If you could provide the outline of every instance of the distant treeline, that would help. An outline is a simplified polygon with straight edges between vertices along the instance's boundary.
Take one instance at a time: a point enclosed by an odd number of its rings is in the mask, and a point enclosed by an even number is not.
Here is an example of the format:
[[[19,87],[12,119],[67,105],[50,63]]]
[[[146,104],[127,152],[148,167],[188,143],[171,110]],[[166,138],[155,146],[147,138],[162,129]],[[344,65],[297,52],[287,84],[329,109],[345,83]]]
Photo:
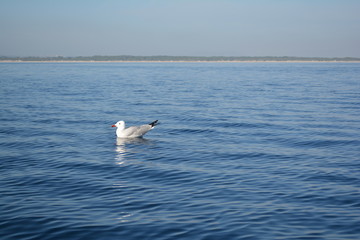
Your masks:
[[[360,61],[360,58],[344,57],[346,58],[329,58],[307,57],[290,57],[286,56],[278,57],[267,56],[263,57],[235,57],[215,56],[211,57],[191,56],[141,56],[123,55],[118,56],[88,56],[66,57],[62,56],[48,57],[10,57],[0,56],[0,61],[26,61],[24,62],[33,61],[105,61],[146,61],[185,61],[192,62],[201,61],[205,62],[228,61]]]

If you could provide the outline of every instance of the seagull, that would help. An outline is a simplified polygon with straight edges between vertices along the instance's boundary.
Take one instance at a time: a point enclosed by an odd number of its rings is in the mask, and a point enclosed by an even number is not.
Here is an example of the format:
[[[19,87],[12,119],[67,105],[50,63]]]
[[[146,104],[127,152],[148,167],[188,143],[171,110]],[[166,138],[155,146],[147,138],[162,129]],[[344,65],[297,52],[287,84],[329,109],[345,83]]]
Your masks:
[[[152,129],[158,124],[158,120],[155,121],[148,124],[137,126],[130,126],[132,127],[125,128],[125,122],[123,121],[119,121],[115,124],[111,126],[113,127],[117,127],[116,134],[118,138],[136,138],[141,137],[146,134],[146,133]]]

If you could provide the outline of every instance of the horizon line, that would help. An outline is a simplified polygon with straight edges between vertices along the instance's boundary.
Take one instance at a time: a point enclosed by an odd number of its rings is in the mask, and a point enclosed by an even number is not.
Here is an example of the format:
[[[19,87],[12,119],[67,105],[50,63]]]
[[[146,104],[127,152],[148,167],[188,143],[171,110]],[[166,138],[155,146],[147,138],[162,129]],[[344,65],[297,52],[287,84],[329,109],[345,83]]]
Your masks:
[[[0,59],[3,58],[77,58],[82,57],[86,58],[95,57],[173,57],[177,58],[181,57],[200,58],[301,58],[299,59],[308,58],[333,59],[341,59],[345,58],[360,59],[360,57],[352,57],[348,56],[340,57],[332,57],[310,56],[302,56],[281,55],[283,56],[278,55],[278,56],[274,55],[252,56],[247,55],[249,56],[234,55],[230,56],[226,55],[213,55],[209,56],[199,55],[168,55],[164,54],[148,55],[136,55],[128,54],[112,55],[108,55],[97,54],[93,55],[78,55],[74,56],[56,55],[29,55],[21,56],[17,55],[13,56],[9,55],[0,55]]]
[[[140,61],[206,61],[252,61],[257,60],[264,61],[262,60],[281,61],[297,61],[295,60],[305,61],[360,61],[360,57],[309,57],[287,56],[219,56],[204,56],[170,55],[111,55],[73,56],[64,56],[60,55],[50,56],[8,56],[0,55],[0,61],[4,61],[8,60],[12,61],[16,60],[27,61],[67,61],[65,60],[74,61]]]

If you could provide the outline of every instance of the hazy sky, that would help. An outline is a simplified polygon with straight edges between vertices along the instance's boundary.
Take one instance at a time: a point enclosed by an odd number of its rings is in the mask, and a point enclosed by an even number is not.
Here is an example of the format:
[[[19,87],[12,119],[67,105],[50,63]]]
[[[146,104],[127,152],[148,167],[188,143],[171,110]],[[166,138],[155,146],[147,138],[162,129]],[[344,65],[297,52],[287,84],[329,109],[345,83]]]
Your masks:
[[[0,0],[0,56],[43,56],[142,55],[223,56],[287,56],[330,57],[360,57],[360,0],[354,0]]]

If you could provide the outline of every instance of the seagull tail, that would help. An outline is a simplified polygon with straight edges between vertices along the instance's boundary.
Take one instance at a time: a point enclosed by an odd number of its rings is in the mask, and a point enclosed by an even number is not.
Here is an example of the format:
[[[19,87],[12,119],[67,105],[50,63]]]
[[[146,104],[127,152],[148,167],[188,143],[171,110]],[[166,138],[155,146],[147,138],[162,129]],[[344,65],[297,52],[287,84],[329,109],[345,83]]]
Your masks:
[[[158,120],[154,120],[156,121],[150,123],[149,125],[153,128],[158,124]]]

